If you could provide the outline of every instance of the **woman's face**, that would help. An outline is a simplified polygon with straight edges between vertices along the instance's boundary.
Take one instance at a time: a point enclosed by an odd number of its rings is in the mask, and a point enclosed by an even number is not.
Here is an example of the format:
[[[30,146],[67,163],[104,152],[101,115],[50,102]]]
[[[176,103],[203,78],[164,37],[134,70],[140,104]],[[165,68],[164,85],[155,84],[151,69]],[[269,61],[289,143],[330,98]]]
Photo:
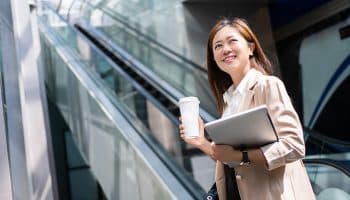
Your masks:
[[[252,55],[252,45],[249,45],[243,36],[234,28],[230,26],[226,26],[219,31],[218,31],[214,37],[212,45],[212,49],[214,57],[214,59],[221,70],[229,74],[243,74],[250,69],[249,56]]]

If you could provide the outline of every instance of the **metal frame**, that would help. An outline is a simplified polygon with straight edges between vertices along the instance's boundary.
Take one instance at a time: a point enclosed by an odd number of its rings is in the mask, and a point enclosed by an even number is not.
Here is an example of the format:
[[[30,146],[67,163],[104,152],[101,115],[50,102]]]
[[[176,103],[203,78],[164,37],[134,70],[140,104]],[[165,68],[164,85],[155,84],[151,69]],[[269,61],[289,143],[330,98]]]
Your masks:
[[[7,146],[8,146],[7,141],[6,118],[5,120],[6,105],[4,101],[3,103],[3,93],[4,95],[3,86],[3,77],[2,68],[1,70],[2,63],[0,63],[0,161],[1,159],[0,166],[0,171],[2,175],[2,177],[0,181],[0,199],[5,199],[12,200],[12,187],[11,183],[10,170],[8,153]],[[2,47],[0,50],[0,56],[2,56]],[[0,48],[1,46],[1,34],[0,36]],[[0,29],[1,31],[1,27],[0,25]]]
[[[17,199],[58,199],[54,197],[55,183],[52,178],[52,170],[48,152],[50,148],[46,138],[49,137],[47,120],[45,122],[45,104],[46,98],[40,84],[39,68],[40,64],[40,49],[39,40],[36,34],[35,28],[35,14],[30,14],[30,6],[26,0],[4,0],[0,2],[0,20],[2,24],[1,35],[3,41],[2,48],[4,80],[3,79],[4,98],[6,109],[5,115],[7,130],[7,144],[9,167],[9,175],[11,179],[12,193],[12,198]],[[33,1],[31,7],[33,10]]]

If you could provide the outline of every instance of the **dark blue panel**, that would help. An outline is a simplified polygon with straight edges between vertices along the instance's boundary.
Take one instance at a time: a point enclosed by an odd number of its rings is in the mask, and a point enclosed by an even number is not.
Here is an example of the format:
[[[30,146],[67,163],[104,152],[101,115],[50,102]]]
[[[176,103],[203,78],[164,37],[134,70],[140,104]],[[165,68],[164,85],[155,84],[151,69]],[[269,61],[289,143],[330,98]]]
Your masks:
[[[272,26],[273,30],[274,29],[278,28],[292,21],[298,17],[303,15],[320,6],[330,1],[331,0],[277,0],[270,4],[269,7],[270,14]]]

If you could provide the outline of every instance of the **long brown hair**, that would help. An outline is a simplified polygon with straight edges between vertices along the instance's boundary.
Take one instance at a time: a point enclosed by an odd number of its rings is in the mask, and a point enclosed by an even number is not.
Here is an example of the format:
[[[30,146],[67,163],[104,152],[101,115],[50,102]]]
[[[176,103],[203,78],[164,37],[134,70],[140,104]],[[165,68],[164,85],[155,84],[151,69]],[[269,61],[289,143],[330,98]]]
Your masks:
[[[272,74],[272,68],[271,63],[265,54],[257,38],[245,20],[240,18],[234,18],[233,20],[223,19],[217,22],[211,30],[209,34],[207,46],[207,60],[208,78],[211,89],[215,97],[219,114],[222,115],[225,106],[223,98],[223,94],[233,83],[232,79],[227,73],[220,70],[217,64],[214,59],[212,44],[214,38],[217,33],[224,27],[229,26],[234,28],[244,37],[247,42],[255,45],[254,49],[253,54],[250,58],[250,66],[265,74]]]

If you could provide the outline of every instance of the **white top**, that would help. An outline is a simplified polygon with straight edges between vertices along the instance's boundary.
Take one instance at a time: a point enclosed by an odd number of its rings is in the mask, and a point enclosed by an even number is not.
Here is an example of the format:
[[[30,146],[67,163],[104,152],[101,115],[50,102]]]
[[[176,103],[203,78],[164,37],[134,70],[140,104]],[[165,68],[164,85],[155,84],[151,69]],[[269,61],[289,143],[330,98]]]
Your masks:
[[[243,78],[239,84],[236,89],[235,89],[234,85],[231,85],[223,95],[223,99],[226,105],[222,117],[224,117],[230,115],[231,115],[237,112],[238,107],[241,102],[246,90],[244,89],[248,87],[248,83],[249,81],[255,73],[254,74],[255,69],[253,68],[251,68]]]

